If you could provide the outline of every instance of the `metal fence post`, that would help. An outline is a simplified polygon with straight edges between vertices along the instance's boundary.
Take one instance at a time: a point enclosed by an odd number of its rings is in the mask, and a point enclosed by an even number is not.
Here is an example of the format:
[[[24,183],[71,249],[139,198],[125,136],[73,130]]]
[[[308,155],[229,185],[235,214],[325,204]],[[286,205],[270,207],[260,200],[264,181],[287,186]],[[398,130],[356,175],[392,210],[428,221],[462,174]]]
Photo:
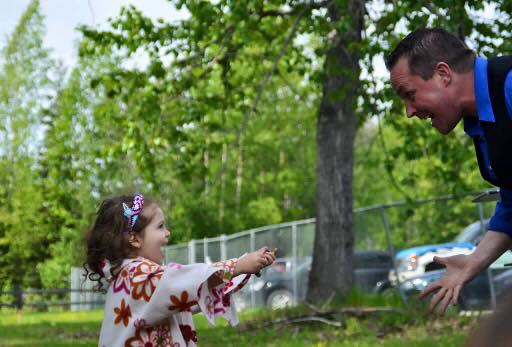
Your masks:
[[[479,212],[480,229],[483,235],[486,232],[484,222],[485,217],[484,214],[482,202],[477,202],[478,214]]]
[[[208,254],[208,238],[205,237],[203,240],[203,245],[204,261],[205,263],[209,263],[210,262]]]
[[[195,240],[191,240],[188,244],[188,256],[189,264],[192,264],[196,262],[195,251]]]
[[[225,261],[227,258],[226,240],[226,235],[224,234],[223,233],[220,237],[220,245],[221,257],[221,261]]]
[[[255,231],[253,230],[251,230],[250,235],[250,250],[251,252],[255,250],[256,246],[255,237]],[[254,308],[255,308],[256,304],[255,299],[255,294],[254,290],[252,290],[250,291],[251,297],[251,307]],[[253,276],[251,276],[251,280],[253,280]]]
[[[396,263],[394,259],[395,253],[391,238],[390,229],[385,208],[381,207],[380,209],[381,213],[381,217],[383,222],[386,234],[386,237],[388,245],[388,249],[391,253],[393,258],[393,270],[395,271],[398,291],[404,303],[407,303],[407,299],[405,295],[402,291],[401,289],[399,275]]]
[[[168,247],[163,247],[164,251],[164,264],[166,264],[170,261],[168,251]]]
[[[492,311],[496,310],[496,295],[495,290],[492,273],[492,269],[489,267],[487,270],[487,278],[489,286],[490,296],[490,301]],[[485,231],[484,219],[484,215],[482,202],[477,202],[477,207],[479,215],[480,227],[482,234],[484,234],[486,230]]]
[[[298,304],[297,289],[297,274],[296,270],[297,258],[297,226],[294,222],[294,224],[292,224],[292,264],[291,262],[292,268],[292,275],[293,273],[292,281],[293,295],[294,301],[293,299],[294,304]]]

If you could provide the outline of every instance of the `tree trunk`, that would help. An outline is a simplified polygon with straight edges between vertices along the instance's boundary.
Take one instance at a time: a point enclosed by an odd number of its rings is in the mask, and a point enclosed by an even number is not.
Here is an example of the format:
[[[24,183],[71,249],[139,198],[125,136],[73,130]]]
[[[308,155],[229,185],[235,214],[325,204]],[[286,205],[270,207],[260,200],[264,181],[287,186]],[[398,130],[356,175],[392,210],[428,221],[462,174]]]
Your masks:
[[[356,128],[356,120],[355,109],[359,77],[359,66],[357,54],[350,51],[350,46],[361,41],[361,33],[363,28],[364,0],[351,0],[347,2],[348,8],[342,8],[335,2],[329,7],[328,14],[336,29],[332,32],[331,45],[327,52],[325,59],[323,93],[317,125],[317,181],[316,204],[316,232],[313,261],[309,281],[307,300],[311,302],[320,302],[333,296],[341,299],[351,289],[353,281],[353,247],[354,239],[352,231],[353,217],[352,179],[353,175],[353,145]],[[346,21],[342,26],[340,21]]]

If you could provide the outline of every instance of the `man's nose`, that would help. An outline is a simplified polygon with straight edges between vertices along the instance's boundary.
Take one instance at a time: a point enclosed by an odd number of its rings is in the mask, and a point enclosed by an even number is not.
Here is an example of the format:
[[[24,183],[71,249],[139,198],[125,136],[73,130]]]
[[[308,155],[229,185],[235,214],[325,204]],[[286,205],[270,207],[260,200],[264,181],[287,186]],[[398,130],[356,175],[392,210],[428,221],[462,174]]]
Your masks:
[[[414,116],[417,110],[409,103],[406,103],[405,105],[407,117],[410,118]]]

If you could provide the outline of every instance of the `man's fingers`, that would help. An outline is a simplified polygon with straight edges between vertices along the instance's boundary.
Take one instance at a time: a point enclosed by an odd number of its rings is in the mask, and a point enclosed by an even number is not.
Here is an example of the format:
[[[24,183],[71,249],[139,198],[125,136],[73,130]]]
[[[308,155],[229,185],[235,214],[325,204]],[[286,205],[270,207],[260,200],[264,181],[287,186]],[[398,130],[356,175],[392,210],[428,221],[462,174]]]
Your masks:
[[[456,305],[458,303],[458,299],[462,285],[461,287],[460,285],[455,287],[453,296],[452,300],[452,304]]]
[[[417,296],[421,299],[422,299],[426,297],[440,288],[441,286],[438,280],[430,285],[425,289]]]
[[[434,256],[433,261],[438,264],[446,266],[446,262],[445,258],[441,257]]]
[[[436,309],[435,308],[438,304],[444,297],[446,293],[447,289],[445,288],[441,288],[434,296],[429,307],[429,312],[433,313],[432,312]]]
[[[452,299],[453,291],[451,288],[447,290],[442,301],[440,305],[439,311],[438,311],[440,315],[444,315],[445,312]]]

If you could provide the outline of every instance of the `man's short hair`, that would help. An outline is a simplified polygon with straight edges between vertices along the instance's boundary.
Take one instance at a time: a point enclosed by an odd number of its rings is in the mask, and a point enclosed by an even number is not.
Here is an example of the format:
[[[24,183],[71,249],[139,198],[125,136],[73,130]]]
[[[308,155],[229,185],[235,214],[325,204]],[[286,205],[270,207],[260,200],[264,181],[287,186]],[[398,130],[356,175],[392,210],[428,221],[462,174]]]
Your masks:
[[[427,80],[432,77],[435,67],[438,62],[446,62],[456,73],[462,73],[470,71],[474,65],[475,53],[466,46],[459,38],[445,30],[440,28],[423,28],[412,32],[407,35],[388,56],[386,60],[386,65],[389,71],[393,68],[400,58],[405,57],[408,61],[410,72]]]

